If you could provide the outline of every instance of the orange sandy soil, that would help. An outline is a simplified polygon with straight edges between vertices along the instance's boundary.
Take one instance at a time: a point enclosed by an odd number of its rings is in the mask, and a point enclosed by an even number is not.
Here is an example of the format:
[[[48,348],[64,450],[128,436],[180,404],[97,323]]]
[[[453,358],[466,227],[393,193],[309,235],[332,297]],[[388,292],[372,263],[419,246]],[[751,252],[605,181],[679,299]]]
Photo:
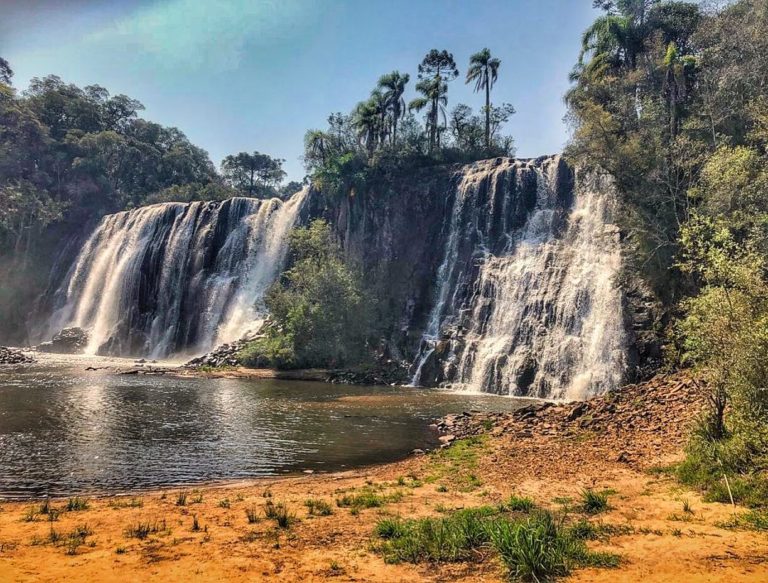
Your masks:
[[[439,565],[386,564],[375,551],[374,525],[382,516],[439,516],[446,511],[501,502],[511,494],[531,496],[539,505],[557,510],[570,498],[577,502],[582,487],[611,489],[610,510],[588,520],[630,527],[631,532],[588,544],[592,548],[621,554],[620,568],[576,570],[568,580],[590,582],[644,581],[705,582],[768,581],[768,534],[721,528],[716,523],[731,518],[735,510],[724,504],[704,503],[698,494],[682,489],[673,479],[648,469],[678,459],[686,427],[700,400],[691,390],[677,391],[674,378],[637,393],[631,387],[620,401],[604,401],[585,418],[562,421],[572,406],[553,407],[531,420],[506,417],[483,437],[438,452],[363,470],[189,489],[185,506],[176,505],[178,490],[93,499],[86,510],[65,512],[53,524],[39,513],[32,522],[24,520],[29,508],[39,507],[39,502],[3,502],[0,506],[0,581],[331,581],[441,581],[476,582],[504,580],[504,569],[490,553],[479,562]],[[337,497],[366,488],[385,494],[401,491],[402,499],[356,513],[335,504]],[[289,529],[280,529],[263,515],[265,501],[284,502],[298,519]],[[69,555],[67,545],[48,542],[51,527],[64,534],[84,524],[93,532]],[[125,529],[142,521],[165,521],[166,529],[143,540],[126,536]],[[310,516],[303,502],[309,498],[321,498],[334,506],[331,516]],[[246,509],[255,508],[260,518],[256,524],[248,524]],[[693,514],[682,512],[683,499],[691,502]],[[64,508],[67,500],[55,500],[54,508]],[[196,515],[201,531],[191,530]],[[613,410],[611,418],[600,411]],[[228,499],[229,509],[219,504]]]

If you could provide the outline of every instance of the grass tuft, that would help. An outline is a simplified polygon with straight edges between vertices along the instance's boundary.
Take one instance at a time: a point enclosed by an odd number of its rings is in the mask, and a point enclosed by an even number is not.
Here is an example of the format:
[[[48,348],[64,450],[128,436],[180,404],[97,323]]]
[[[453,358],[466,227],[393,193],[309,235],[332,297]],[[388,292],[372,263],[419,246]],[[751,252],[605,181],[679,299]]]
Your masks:
[[[363,509],[383,507],[386,504],[399,502],[403,497],[402,492],[397,491],[387,494],[379,493],[375,491],[370,486],[362,488],[358,493],[346,494],[336,499],[337,506],[341,508],[350,508],[356,511]]]
[[[604,512],[609,509],[607,492],[598,492],[590,488],[582,490],[580,495],[581,499],[580,510],[585,513],[590,514],[596,514]]]
[[[142,540],[148,538],[149,535],[167,530],[166,521],[162,520],[163,521],[155,521],[151,522],[147,521],[140,521],[127,527],[124,532],[125,536],[129,538],[136,538]]]
[[[320,516],[330,516],[333,512],[331,505],[327,502],[323,500],[319,499],[308,499],[304,503],[308,510],[309,515]]]
[[[527,513],[532,511],[536,506],[533,500],[528,497],[520,497],[513,494],[506,502],[502,504],[502,509],[506,511]]]
[[[65,509],[69,512],[86,510],[89,506],[88,500],[86,498],[76,497],[72,497],[74,498],[69,498]]]
[[[255,506],[251,506],[246,509],[246,513],[247,519],[249,524],[254,524],[260,521],[259,516],[258,510]]]
[[[177,506],[185,506],[187,503],[187,498],[188,494],[186,491],[182,491],[177,494],[176,503]]]
[[[281,502],[275,503],[271,500],[268,500],[264,506],[264,513],[266,518],[274,520],[278,527],[286,529],[290,527],[296,520],[296,517],[290,513],[285,505]]]

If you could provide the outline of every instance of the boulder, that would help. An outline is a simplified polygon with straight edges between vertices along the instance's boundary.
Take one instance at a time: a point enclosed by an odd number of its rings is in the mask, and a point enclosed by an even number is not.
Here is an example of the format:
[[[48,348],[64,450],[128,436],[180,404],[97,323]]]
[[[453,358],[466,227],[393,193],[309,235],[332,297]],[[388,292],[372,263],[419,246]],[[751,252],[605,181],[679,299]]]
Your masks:
[[[88,343],[89,337],[88,333],[80,327],[66,328],[57,333],[49,342],[45,342],[37,346],[37,349],[42,352],[65,354],[79,354],[83,353]]]

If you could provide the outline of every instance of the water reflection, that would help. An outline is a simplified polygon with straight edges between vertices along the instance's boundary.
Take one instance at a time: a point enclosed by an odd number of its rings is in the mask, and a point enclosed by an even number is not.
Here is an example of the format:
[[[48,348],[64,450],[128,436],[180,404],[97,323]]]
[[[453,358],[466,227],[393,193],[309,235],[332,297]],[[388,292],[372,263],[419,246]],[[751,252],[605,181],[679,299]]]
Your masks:
[[[76,369],[41,365],[30,368],[0,371],[0,495],[12,496],[122,490],[271,475],[307,469],[331,470],[399,459],[414,448],[433,446],[437,438],[428,427],[429,420],[439,415],[470,409],[512,409],[525,403],[497,397],[453,394],[431,390],[381,387],[352,387],[309,382],[190,379],[164,377],[118,376]]]

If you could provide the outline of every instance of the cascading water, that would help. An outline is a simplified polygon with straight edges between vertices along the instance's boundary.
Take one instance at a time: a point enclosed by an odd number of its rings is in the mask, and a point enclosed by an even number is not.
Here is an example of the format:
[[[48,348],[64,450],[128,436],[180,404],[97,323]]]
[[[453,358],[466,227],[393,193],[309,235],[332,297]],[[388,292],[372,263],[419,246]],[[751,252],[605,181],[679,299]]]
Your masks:
[[[56,293],[56,309],[47,324],[48,335],[64,327],[78,326],[89,331],[88,354],[147,355],[157,358],[177,353],[203,352],[222,342],[235,340],[258,328],[264,313],[261,302],[267,289],[276,278],[285,260],[288,233],[295,223],[308,192],[306,188],[287,201],[235,198],[220,202],[166,203],[153,205],[105,217],[83,247],[62,286]]]
[[[626,368],[627,341],[622,314],[622,296],[616,280],[622,262],[617,229],[610,224],[613,200],[611,183],[600,175],[575,176],[559,157],[528,161],[491,161],[477,164],[465,172],[459,183],[447,235],[443,261],[439,268],[435,299],[414,369],[413,385],[421,382],[424,369],[437,351],[442,352],[442,368],[438,379],[465,390],[577,400],[619,386]]]

